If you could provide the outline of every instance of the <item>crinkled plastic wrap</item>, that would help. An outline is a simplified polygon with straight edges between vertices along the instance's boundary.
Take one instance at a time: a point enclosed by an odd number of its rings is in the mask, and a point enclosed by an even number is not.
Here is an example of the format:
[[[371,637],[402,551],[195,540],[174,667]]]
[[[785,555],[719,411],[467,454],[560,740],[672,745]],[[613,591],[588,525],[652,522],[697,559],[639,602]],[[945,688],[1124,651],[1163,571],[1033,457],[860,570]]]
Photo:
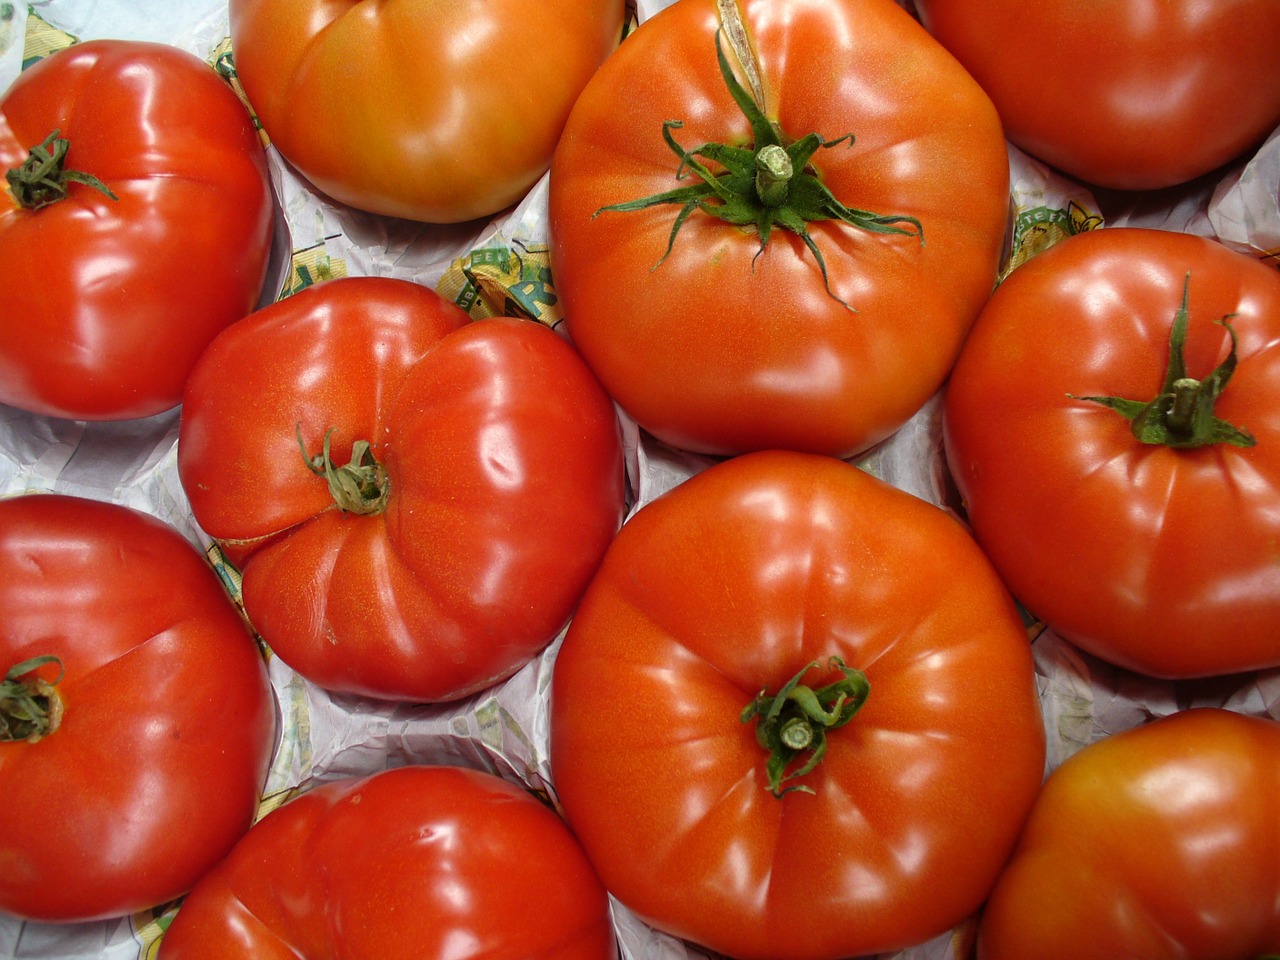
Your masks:
[[[280,706],[282,729],[261,812],[318,783],[411,763],[456,763],[497,773],[550,796],[548,694],[558,640],[510,680],[473,698],[447,706],[400,705],[330,694],[305,681],[276,658],[268,670]],[[513,210],[491,222],[436,227],[389,220],[336,205],[313,192],[267,147],[280,209],[273,264],[263,302],[328,277],[351,275],[397,276],[432,286],[479,316],[516,312],[552,325],[558,320],[547,267],[546,178]],[[1092,194],[1010,147],[1014,199],[1009,269],[1070,233],[1101,226],[1142,225],[1212,236],[1255,256],[1280,256],[1280,141],[1279,130],[1256,154],[1237,162],[1221,180],[1141,197],[1126,208],[1103,211]],[[0,406],[0,497],[51,490],[123,503],[166,519],[218,560],[192,516],[176,473],[177,411],[134,422],[91,424],[45,419]],[[1077,749],[1106,735],[1190,706],[1210,704],[1280,719],[1280,670],[1191,685],[1151,680],[1110,667],[1065,644],[1037,623],[1027,628],[1034,649],[1052,769]],[[165,41],[228,68],[226,0],[0,0],[0,88],[8,86],[25,62],[75,40],[105,37]],[[171,904],[119,921],[67,926],[31,924],[0,916],[0,957],[125,960],[150,957],[176,906]],[[950,508],[941,444],[940,403],[936,397],[894,436],[857,462],[862,468],[928,501]],[[635,509],[707,466],[711,461],[657,445],[625,421],[629,485]],[[614,903],[623,960],[699,960],[707,955],[649,928]],[[971,956],[974,927],[970,924],[933,941],[893,955],[893,960],[966,960]],[[641,23],[673,0],[637,0],[634,12]],[[234,570],[220,568],[234,589]]]

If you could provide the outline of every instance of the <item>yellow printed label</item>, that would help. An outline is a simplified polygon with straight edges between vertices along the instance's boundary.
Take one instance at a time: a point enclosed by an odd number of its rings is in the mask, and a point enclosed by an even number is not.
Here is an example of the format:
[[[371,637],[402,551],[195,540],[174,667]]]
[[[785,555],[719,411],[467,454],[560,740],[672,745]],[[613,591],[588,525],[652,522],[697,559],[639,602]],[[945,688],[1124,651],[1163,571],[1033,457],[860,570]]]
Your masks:
[[[134,915],[130,919],[133,935],[140,947],[139,960],[154,960],[158,955],[163,936],[175,918],[180,901],[175,901]]]
[[[231,39],[227,36],[212,51],[209,62],[214,69],[229,85],[243,104],[250,117],[264,148],[270,145],[270,140],[248,98],[239,79],[232,52]]]
[[[261,798],[253,819],[255,825],[270,813],[283,806],[302,792],[301,788],[295,786],[271,793]]]
[[[51,25],[44,20],[33,10],[29,10],[26,23],[22,65],[24,70],[33,64],[53,53],[71,46],[78,42],[78,38]]]
[[[345,260],[330,255],[327,251],[325,245],[321,243],[314,246],[294,251],[291,260],[291,266],[283,287],[277,299],[282,300],[321,281],[347,276],[347,266]]]
[[[229,561],[220,547],[215,543],[207,547],[205,552],[208,560],[230,598],[244,616],[241,588],[242,577],[239,570]]]
[[[1069,236],[1100,227],[1103,221],[1101,215],[1087,210],[1072,200],[1065,209],[1042,206],[1019,211],[1015,218],[1010,257],[1000,277],[1001,281],[1023,263]]]
[[[247,628],[257,642],[264,660],[269,661],[273,653],[254,627],[248,615],[243,601],[242,588],[242,575],[238,568],[230,561],[217,543],[212,543],[205,550],[206,558]]]
[[[516,243],[509,246],[502,244],[477,249],[451,263],[437,286],[437,292],[461,307],[474,319],[502,316],[511,316],[534,320],[553,328],[564,318],[551,279],[548,248],[544,246],[528,246]]]
[[[952,952],[956,960],[972,960],[976,957],[978,924],[976,918],[968,918],[952,931],[951,942]]]

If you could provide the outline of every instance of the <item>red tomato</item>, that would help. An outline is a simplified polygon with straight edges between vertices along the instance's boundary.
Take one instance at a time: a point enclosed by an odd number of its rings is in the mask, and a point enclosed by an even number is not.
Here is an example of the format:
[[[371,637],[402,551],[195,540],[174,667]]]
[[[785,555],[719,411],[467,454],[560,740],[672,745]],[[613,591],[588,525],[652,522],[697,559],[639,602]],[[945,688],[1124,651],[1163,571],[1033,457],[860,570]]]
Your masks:
[[[606,893],[571,833],[555,813],[524,790],[493,775],[453,767],[400,767],[361,779],[335,782],[308,791],[265,817],[183,903],[160,945],[160,960],[233,960],[328,960],[333,957],[375,957],[390,960],[612,960],[617,956]]]
[[[997,884],[981,920],[980,960],[1226,960],[1251,960],[1280,955],[1280,728],[1274,721],[1206,707],[1178,713],[1094,743],[1074,755],[1049,777],[1010,863]]]
[[[1151,189],[1181,183],[1220,167],[1260,143],[1280,122],[1280,6],[1272,0],[1109,0],[1103,4],[1067,0],[915,0],[922,22],[968,69],[995,101],[1010,140],[1026,151],[1077,178],[1103,186],[1128,189]]]
[[[32,153],[97,180],[98,186],[72,178],[57,189],[22,186],[14,179],[0,202],[0,401],[40,415],[89,420],[121,420],[153,415],[178,405],[186,376],[209,339],[254,308],[263,286],[272,236],[273,204],[264,153],[249,116],[233,92],[206,63],[174,47],[141,42],[102,40],[82,43],[52,55],[23,72],[0,100],[0,168],[17,178]]]
[[[1027,637],[1012,601],[965,529],[943,512],[838,460],[798,453],[762,452],[716,464],[638,510],[617,536],[571,625],[554,667],[551,712],[552,777],[568,819],[610,892],[653,926],[741,960],[828,960],[898,949],[939,935],[977,909],[1004,863],[1041,782],[1046,749]],[[784,779],[802,771],[811,753],[780,751],[775,762],[761,746],[808,734],[826,755],[809,773]],[[802,691],[773,705],[756,697],[777,695],[796,676],[832,717],[819,725],[816,711],[796,717]]]
[[[611,394],[647,431],[678,447],[719,454],[778,447],[849,456],[891,434],[937,390],[995,280],[1008,218],[1008,159],[1000,125],[990,101],[953,59],[892,0],[754,0],[740,4],[762,77],[761,111],[735,102],[718,62],[717,43],[738,78],[745,78],[713,0],[679,0],[640,26],[597,73],[579,99],[556,153],[550,181],[550,237],[553,270],[571,337]],[[758,155],[793,173],[759,195],[754,183]],[[625,210],[605,208],[683,188],[673,202]],[[744,195],[721,201],[694,171],[705,161],[716,190],[743,187]],[[841,209],[863,227],[833,219]]]
[[[326,688],[390,699],[436,701],[458,698],[508,677],[550,642],[564,625],[620,522],[625,499],[620,434],[613,405],[570,346],[544,326],[508,318],[470,322],[463,312],[427,288],[399,279],[349,278],[318,285],[254,314],[217,338],[192,373],[181,417],[177,467],[196,520],[241,565],[246,613],[269,646],[301,674]],[[319,473],[326,452],[336,473],[330,483]]]
[[[405,0],[371,3],[325,0],[230,0],[230,28],[238,74],[249,99],[274,145],[313,185],[336,200],[366,211],[428,222],[457,222],[492,214],[519,200],[545,171],[572,104],[589,77],[620,40],[624,14],[623,0]]]
[[[977,537],[1018,599],[1066,639],[1119,666],[1160,677],[1192,677],[1280,666],[1280,275],[1257,260],[1196,236],[1133,228],[1110,228],[1070,237],[1015,270],[993,296],[958,361],[946,396],[944,432],[948,462]],[[1206,427],[1244,429],[1256,444],[1199,443],[1166,412],[1174,396],[1198,397]],[[1188,383],[1174,389],[1170,372],[1171,340],[1186,290],[1189,299],[1183,355]],[[1128,418],[1159,399],[1138,421],[1148,426],[1141,440]],[[1132,400],[1128,415],[1090,398]]]
[[[84,921],[119,916],[156,906],[186,892],[250,828],[275,744],[275,708],[262,657],[216,576],[198,552],[175,530],[153,517],[109,503],[51,494],[0,500],[0,661],[7,671],[0,692],[0,912],[42,922]]]

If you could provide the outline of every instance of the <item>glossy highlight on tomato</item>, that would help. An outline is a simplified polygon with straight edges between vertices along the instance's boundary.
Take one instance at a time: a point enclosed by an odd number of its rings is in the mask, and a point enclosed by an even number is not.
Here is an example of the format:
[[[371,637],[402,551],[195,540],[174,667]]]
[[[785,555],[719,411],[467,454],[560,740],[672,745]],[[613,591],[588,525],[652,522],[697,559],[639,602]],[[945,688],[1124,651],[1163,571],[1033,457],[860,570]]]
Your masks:
[[[1017,268],[995,293],[975,327],[951,376],[945,401],[944,432],[947,459],[975,535],[1018,599],[1064,638],[1113,664],[1159,678],[1191,678],[1253,670],[1280,665],[1280,274],[1266,264],[1203,237],[1138,228],[1105,228],[1066,239]],[[1185,344],[1175,348],[1178,317],[1185,323]]]
[[[41,416],[87,420],[125,420],[156,415],[179,404],[185,378],[204,347],[220,330],[252,311],[262,291],[270,254],[274,207],[264,151],[248,114],[229,86],[203,60],[167,44],[97,39],[56,52],[23,71],[0,99],[0,169],[8,173],[10,189],[0,199],[0,401]],[[62,178],[50,168],[77,172],[55,189],[48,182]]]
[[[624,0],[397,0],[393,2],[310,0],[230,0],[230,33],[240,81],[273,144],[309,182],[336,201],[373,213],[435,223],[452,223],[495,214],[519,200],[544,174],[568,113],[581,88],[622,37]]]
[[[177,469],[197,522],[241,569],[243,599],[249,618],[271,649],[304,677],[328,689],[391,700],[440,701],[457,699],[506,679],[551,642],[562,629],[622,519],[625,493],[620,431],[613,403],[569,345],[540,323],[506,318],[475,321],[429,288],[400,279],[352,277],[317,284],[243,320],[212,343],[190,378],[180,422]]]
[[[260,651],[213,571],[200,553],[169,524],[126,507],[57,493],[0,499],[0,669],[6,671],[0,689],[0,913],[43,922],[81,922],[117,917],[155,907],[183,894],[250,829],[276,742],[275,704]]]
[[[991,100],[964,71],[894,0],[678,0],[640,25],[592,78],[574,108],[553,160],[549,198],[552,266],[570,337],[612,396],[647,432],[674,446],[715,455],[781,447],[848,457],[894,433],[939,388],[997,275],[1009,212],[1009,166],[1005,141]],[[729,80],[759,109],[753,120]],[[755,174],[760,163],[770,170],[763,193]],[[637,206],[646,198],[666,195],[671,202]]]
[[[1011,860],[984,911],[979,938],[978,960],[1113,960],[1119,956],[1133,960],[1266,960],[1280,954],[1280,726],[1270,717],[1247,716],[1216,708],[1196,708],[1169,715],[1085,746],[1049,776]]]
[[[312,788],[266,816],[183,903],[160,944],[159,960],[324,960],[340,956],[367,956],[390,960],[615,960],[617,953],[606,893],[571,833],[554,812],[522,788],[490,774],[458,767],[408,766]]]
[[[995,102],[1010,141],[1069,175],[1099,186],[1146,191],[1180,184],[1217,169],[1260,144],[1280,123],[1280,6],[1270,0],[1110,0],[1101,4],[1072,0],[914,0],[923,24],[964,64]]]
[[[761,451],[718,463],[643,506],[624,524],[579,607],[555,661],[551,702],[551,761],[554,786],[571,825],[610,892],[651,926],[740,960],[833,960],[907,948],[942,934],[978,909],[1003,865],[1042,781],[1045,741],[1027,635],[1010,597],[966,530],[943,511],[835,459],[796,453]],[[807,734],[814,751],[798,748],[776,769],[765,745],[792,744]]]

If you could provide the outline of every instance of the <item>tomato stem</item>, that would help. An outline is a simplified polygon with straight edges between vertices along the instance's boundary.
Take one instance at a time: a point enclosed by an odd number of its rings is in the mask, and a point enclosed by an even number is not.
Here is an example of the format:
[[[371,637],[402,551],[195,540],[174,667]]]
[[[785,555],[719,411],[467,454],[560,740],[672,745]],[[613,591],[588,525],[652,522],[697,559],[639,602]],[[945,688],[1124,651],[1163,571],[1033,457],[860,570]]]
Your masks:
[[[0,742],[28,741],[33,743],[57,729],[62,717],[62,702],[55,689],[64,672],[60,659],[51,655],[43,655],[23,661],[11,667],[0,682]],[[47,681],[33,674],[41,667],[52,662],[60,667],[58,675],[53,681]]]
[[[712,142],[685,149],[671,132],[683,128],[682,120],[665,120],[661,136],[679,159],[674,176],[681,181],[692,172],[699,182],[644,197],[602,207],[594,213],[636,211],[659,205],[679,205],[664,252],[654,265],[656,270],[672,252],[679,232],[689,217],[697,211],[738,227],[754,228],[761,242],[756,257],[766,249],[775,226],[799,236],[816,261],[827,294],[851,310],[855,309],[832,291],[824,256],[807,229],[810,222],[836,220],[867,232],[911,236],[924,243],[923,226],[917,218],[905,215],[884,215],[848,207],[836,198],[810,163],[817,151],[855,143],[852,132],[829,140],[814,132],[798,139],[790,139],[762,111],[758,68],[752,55],[746,25],[734,2],[720,2],[721,25],[715,33],[717,60],[726,87],[752,128],[752,143],[742,147]],[[753,92],[749,92],[736,76],[725,53],[721,35],[726,34]]]
[[[815,690],[802,684],[801,680],[808,671],[822,667],[821,661],[813,661],[804,667],[774,695],[761,690],[740,713],[740,721],[744,723],[757,718],[756,735],[758,743],[769,752],[766,769],[770,791],[779,798],[791,792],[815,793],[809,786],[785,783],[810,773],[822,761],[827,749],[827,733],[848,723],[863,705],[869,695],[869,684],[864,672],[846,666],[839,657],[830,657],[827,666],[840,671],[842,678]],[[796,770],[787,771],[803,754],[808,754]]]
[[[334,429],[330,428],[325,434],[321,453],[313,457],[309,455],[298,423],[296,427],[298,442],[305,464],[311,472],[327,481],[332,498],[341,512],[365,515],[381,513],[385,508],[389,491],[388,479],[384,466],[374,457],[370,444],[362,439],[353,444],[349,462],[341,467],[335,466],[331,458],[330,443]]]
[[[795,170],[789,155],[781,146],[770,144],[759,150],[755,155],[756,173],[756,190],[761,203],[767,206],[776,207],[785,203],[790,193],[790,184]]]
[[[1185,276],[1181,304],[1176,312],[1170,336],[1169,357],[1163,386],[1159,394],[1149,402],[1110,396],[1079,396],[1068,394],[1069,398],[1100,404],[1116,411],[1130,421],[1132,434],[1139,442],[1181,449],[1191,449],[1221,443],[1244,448],[1255,446],[1257,441],[1247,430],[1233,425],[1215,416],[1214,408],[1237,366],[1237,336],[1228,315],[1216,322],[1225,328],[1230,339],[1229,355],[1206,378],[1198,379],[1187,376],[1184,354],[1189,314],[1188,304],[1190,273]]]
[[[60,130],[54,129],[40,144],[32,148],[23,164],[6,171],[6,179],[15,200],[26,209],[37,210],[67,197],[71,183],[80,183],[91,187],[113,200],[119,199],[99,178],[85,172],[66,168],[65,163],[71,142],[60,135]]]

